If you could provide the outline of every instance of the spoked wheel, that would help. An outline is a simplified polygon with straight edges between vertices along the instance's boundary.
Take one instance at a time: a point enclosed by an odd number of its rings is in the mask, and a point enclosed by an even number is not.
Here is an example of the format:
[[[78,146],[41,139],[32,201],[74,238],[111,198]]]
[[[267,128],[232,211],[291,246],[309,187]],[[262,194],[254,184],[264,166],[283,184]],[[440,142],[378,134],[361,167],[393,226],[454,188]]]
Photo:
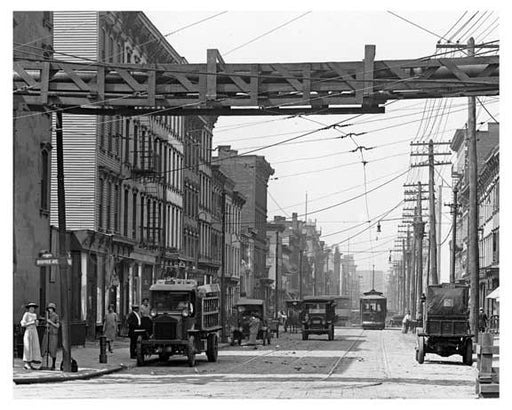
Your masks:
[[[473,362],[473,358],[472,341],[471,339],[467,339],[462,358],[465,365],[467,365],[471,366]]]
[[[196,362],[195,341],[195,340],[194,336],[189,336],[188,342],[187,353],[187,359],[189,367],[194,367]]]
[[[424,337],[418,337],[417,342],[418,343],[417,350],[416,358],[419,364],[423,364],[425,355]]]
[[[136,346],[136,362],[137,366],[143,366],[144,364],[144,355],[142,343],[142,336],[138,336]]]
[[[207,343],[207,349],[206,354],[209,362],[216,362],[218,358],[218,339],[217,334],[213,333],[209,335],[208,334]]]

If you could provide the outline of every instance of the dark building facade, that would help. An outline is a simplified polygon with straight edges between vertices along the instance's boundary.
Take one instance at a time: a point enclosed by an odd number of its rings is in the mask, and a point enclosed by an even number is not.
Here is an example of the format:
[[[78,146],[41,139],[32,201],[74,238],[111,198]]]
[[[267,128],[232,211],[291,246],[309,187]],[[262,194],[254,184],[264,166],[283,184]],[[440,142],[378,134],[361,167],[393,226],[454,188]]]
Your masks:
[[[44,307],[48,302],[58,303],[60,299],[58,280],[47,267],[37,267],[35,262],[40,252],[51,250],[50,207],[50,181],[52,156],[55,155],[51,140],[52,116],[51,112],[31,112],[14,94],[13,101],[13,310],[13,323],[19,323],[28,302],[34,302]],[[51,12],[13,12],[13,51],[14,59],[53,58],[53,20]]]

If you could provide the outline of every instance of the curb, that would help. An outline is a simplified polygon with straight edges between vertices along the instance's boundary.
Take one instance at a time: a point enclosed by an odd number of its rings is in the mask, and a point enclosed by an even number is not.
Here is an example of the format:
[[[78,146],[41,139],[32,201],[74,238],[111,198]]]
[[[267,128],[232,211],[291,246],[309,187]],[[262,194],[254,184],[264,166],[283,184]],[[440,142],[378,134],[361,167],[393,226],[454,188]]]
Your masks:
[[[13,378],[13,382],[17,385],[29,384],[52,383],[69,381],[78,380],[84,380],[102,376],[131,368],[136,367],[136,364],[122,364],[110,369],[103,369],[95,371],[91,371],[81,374],[73,375],[71,374],[63,376],[34,377]],[[219,350],[230,346],[229,343],[223,343],[219,345]]]
[[[39,378],[37,377],[13,378],[13,382],[18,385],[25,384],[48,383],[62,382],[66,381],[79,380],[83,380],[101,376],[117,372],[121,370],[127,369],[133,367],[132,365],[126,365],[122,364],[110,369],[102,369],[97,371],[93,371],[77,375],[56,376],[42,377]]]

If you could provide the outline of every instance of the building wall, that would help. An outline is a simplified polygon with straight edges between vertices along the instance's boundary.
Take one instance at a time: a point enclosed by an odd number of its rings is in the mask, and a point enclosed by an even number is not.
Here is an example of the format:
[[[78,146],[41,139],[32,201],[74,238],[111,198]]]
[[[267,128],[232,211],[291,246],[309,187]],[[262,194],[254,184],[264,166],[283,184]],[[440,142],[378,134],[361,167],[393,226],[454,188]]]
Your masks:
[[[131,303],[140,303],[142,296],[147,296],[149,287],[154,280],[164,275],[177,274],[182,250],[183,210],[184,121],[182,117],[153,115],[126,118],[119,116],[80,116],[64,114],[63,129],[64,134],[67,228],[74,233],[71,251],[78,255],[73,268],[79,281],[80,292],[75,302],[80,308],[81,319],[89,321],[90,336],[94,338],[94,326],[100,323],[109,304],[113,303],[121,317],[127,314]],[[111,64],[158,62],[163,63],[181,63],[185,61],[166,41],[144,14],[139,12],[74,12],[54,12],[56,28],[55,50],[76,57],[68,57],[73,60],[92,59]],[[57,224],[56,196],[52,196],[52,223]]]
[[[59,296],[57,284],[50,281],[49,269],[36,267],[35,262],[41,250],[50,250],[50,186],[51,160],[55,153],[51,143],[51,114],[32,112],[14,95],[13,106],[13,255],[13,323],[18,324],[25,310],[24,306],[29,302],[35,302],[43,306],[51,300],[58,304]],[[13,12],[13,53],[15,59],[51,57],[53,24],[51,13],[45,12]]]

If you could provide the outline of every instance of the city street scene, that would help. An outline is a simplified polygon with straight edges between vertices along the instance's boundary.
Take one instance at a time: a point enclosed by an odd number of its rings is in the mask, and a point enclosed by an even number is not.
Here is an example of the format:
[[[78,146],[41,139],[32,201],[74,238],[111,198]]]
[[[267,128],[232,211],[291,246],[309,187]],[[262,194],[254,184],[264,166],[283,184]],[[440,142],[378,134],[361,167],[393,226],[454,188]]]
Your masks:
[[[13,11],[13,177],[12,400],[127,399],[451,399],[500,404],[500,225],[499,217],[500,51],[500,13],[497,9],[405,10],[232,10],[220,4],[202,11]]]

